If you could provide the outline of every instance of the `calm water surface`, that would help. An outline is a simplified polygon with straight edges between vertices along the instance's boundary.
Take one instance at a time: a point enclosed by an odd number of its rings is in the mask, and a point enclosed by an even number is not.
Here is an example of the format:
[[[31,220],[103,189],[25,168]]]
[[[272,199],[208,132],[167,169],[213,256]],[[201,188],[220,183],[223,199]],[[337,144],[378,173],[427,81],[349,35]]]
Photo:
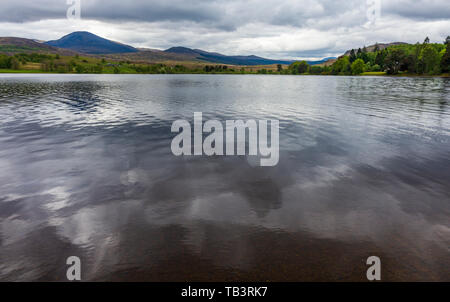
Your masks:
[[[225,281],[229,280],[276,281],[339,281],[366,280],[366,259],[374,254],[382,259],[382,280],[450,280],[450,80],[438,78],[335,77],[220,75],[0,75],[0,280],[66,280],[66,258],[73,255],[82,258],[82,280],[169,281]],[[172,121],[182,118],[192,121],[194,111],[202,111],[205,119],[280,119],[280,161],[277,167],[259,167],[251,157],[174,157],[170,149]]]

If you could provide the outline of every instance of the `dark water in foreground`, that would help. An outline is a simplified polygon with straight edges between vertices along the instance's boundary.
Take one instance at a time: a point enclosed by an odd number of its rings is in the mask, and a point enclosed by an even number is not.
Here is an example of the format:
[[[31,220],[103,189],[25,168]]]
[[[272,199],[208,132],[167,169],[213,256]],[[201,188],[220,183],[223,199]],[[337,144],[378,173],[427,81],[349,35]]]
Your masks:
[[[82,258],[82,280],[197,281],[257,280],[284,281],[335,281],[366,280],[366,259],[374,254],[382,260],[382,280],[450,280],[450,79],[344,77],[177,75],[119,75],[115,76],[41,75],[0,75],[0,280],[66,280],[66,258],[73,255]],[[205,119],[262,119],[275,118],[280,120],[280,161],[277,167],[257,167],[247,157],[174,157],[170,150],[172,121],[181,118],[192,120],[194,111],[202,111]]]

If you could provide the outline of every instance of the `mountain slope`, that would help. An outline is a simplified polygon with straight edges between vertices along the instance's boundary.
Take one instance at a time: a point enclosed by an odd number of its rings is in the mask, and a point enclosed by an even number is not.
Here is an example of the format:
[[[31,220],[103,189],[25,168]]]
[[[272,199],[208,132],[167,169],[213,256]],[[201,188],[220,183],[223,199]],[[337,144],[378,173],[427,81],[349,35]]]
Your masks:
[[[188,56],[193,59],[211,63],[215,63],[235,65],[245,65],[249,66],[262,65],[285,64],[290,64],[296,61],[293,60],[278,60],[268,59],[257,56],[252,55],[246,56],[229,56],[218,53],[204,51],[199,49],[192,49],[184,47],[173,47],[163,51],[166,53]],[[324,58],[326,59],[315,61],[307,61],[309,65],[314,65],[322,63],[332,58]]]
[[[407,44],[408,43],[400,42],[394,42],[392,43],[379,43],[372,45],[366,47],[366,51],[369,52],[374,52],[377,46],[378,46],[378,50],[382,50],[391,46]],[[350,56],[351,52],[351,50],[347,50],[344,55],[346,56]],[[357,49],[352,49],[356,52],[359,50]],[[361,49],[363,49],[362,47]]]
[[[181,55],[187,55],[198,60],[213,63],[227,64],[236,65],[260,65],[283,64],[290,64],[294,61],[282,60],[275,60],[267,59],[260,57],[252,55],[248,56],[228,56],[218,53],[209,52],[197,49],[193,49],[182,47],[171,47],[163,52],[176,54]]]
[[[407,44],[409,43],[399,42],[394,42],[390,43],[379,43],[365,47],[367,52],[375,52],[378,47],[378,50],[382,50],[395,45],[402,45]],[[326,66],[330,66],[336,62],[337,58],[327,58],[322,60],[323,61],[317,64],[317,65],[322,67]],[[345,56],[350,56],[351,54],[351,50],[347,50],[343,55],[339,57],[339,58]],[[358,50],[359,49],[353,49],[356,54]],[[363,46],[361,50],[364,48]]]
[[[131,46],[108,40],[88,32],[74,32],[65,36],[58,40],[50,41],[43,43],[37,40],[24,39],[20,38],[0,38],[0,52],[12,54],[20,52],[41,52],[56,53],[64,55],[74,55],[78,53],[94,56],[100,56],[113,58],[117,60],[123,60],[146,63],[152,63],[172,61],[183,62],[187,61],[191,62],[234,65],[250,66],[284,64],[291,64],[295,60],[278,60],[268,59],[253,55],[245,56],[229,56],[218,53],[183,47],[173,47],[164,51],[155,49],[138,49]],[[316,61],[307,61],[309,65],[314,65],[322,63],[328,59]]]
[[[30,39],[21,38],[15,37],[0,37],[0,53],[12,54],[19,53],[29,53],[33,52],[44,53],[51,53],[65,55],[72,55],[76,54],[72,51],[55,47]]]
[[[68,49],[82,53],[91,54],[103,54],[124,53],[128,53],[139,52],[136,48],[116,42],[108,40],[88,32],[74,32],[70,34],[65,36],[58,40],[50,41],[46,42],[46,44],[52,46],[61,48]]]

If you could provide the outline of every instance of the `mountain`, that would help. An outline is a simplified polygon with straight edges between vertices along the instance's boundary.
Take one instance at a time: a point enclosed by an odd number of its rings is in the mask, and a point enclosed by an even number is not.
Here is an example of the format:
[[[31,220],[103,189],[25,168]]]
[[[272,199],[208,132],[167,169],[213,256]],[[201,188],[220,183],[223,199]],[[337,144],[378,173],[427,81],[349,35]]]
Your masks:
[[[283,64],[290,64],[294,61],[282,60],[273,60],[260,57],[252,55],[248,56],[228,56],[218,53],[209,52],[198,49],[192,49],[184,47],[171,47],[163,52],[169,53],[185,55],[189,55],[198,60],[213,63],[227,64],[234,65],[260,65]]]
[[[0,38],[0,53],[5,53],[12,54],[20,52],[41,52],[56,53],[70,56],[79,53],[92,56],[99,56],[119,60],[124,60],[144,63],[171,62],[183,62],[206,63],[235,65],[250,66],[284,64],[291,64],[295,60],[281,60],[269,59],[253,55],[245,56],[229,56],[214,52],[210,52],[198,49],[194,49],[183,47],[173,47],[163,51],[155,49],[138,49],[131,46],[109,40],[88,32],[82,31],[78,31],[67,35],[58,40],[44,42],[37,40],[18,38]],[[317,61],[306,61],[311,65],[321,64],[330,58]]]
[[[268,59],[257,56],[252,55],[246,56],[229,56],[218,53],[213,52],[209,52],[198,49],[192,49],[184,47],[173,47],[163,51],[166,53],[189,56],[195,59],[202,61],[213,63],[227,64],[234,65],[248,65],[246,66],[258,65],[288,64],[295,62],[294,60],[278,60]],[[306,61],[311,65],[315,65],[320,64],[332,58],[324,58],[326,59],[315,61]]]
[[[327,60],[323,59],[321,63],[315,64],[316,65],[321,67],[330,66],[334,64],[337,60],[337,58],[328,58]]]
[[[108,40],[91,33],[87,32],[79,31],[81,32],[74,32],[70,34],[65,36],[58,40],[50,41],[46,42],[46,44],[52,46],[61,48],[68,49],[82,53],[91,54],[104,54],[125,53],[129,53],[138,52],[137,48],[109,40]]]
[[[12,55],[18,53],[29,53],[33,52],[44,53],[50,53],[70,56],[76,53],[72,51],[51,46],[35,40],[15,37],[0,37],[0,53],[4,53]]]
[[[163,52],[170,53],[185,55],[191,55],[196,56],[200,55],[200,49],[199,51],[192,49],[184,47],[179,46],[177,47],[173,47],[166,50]]]

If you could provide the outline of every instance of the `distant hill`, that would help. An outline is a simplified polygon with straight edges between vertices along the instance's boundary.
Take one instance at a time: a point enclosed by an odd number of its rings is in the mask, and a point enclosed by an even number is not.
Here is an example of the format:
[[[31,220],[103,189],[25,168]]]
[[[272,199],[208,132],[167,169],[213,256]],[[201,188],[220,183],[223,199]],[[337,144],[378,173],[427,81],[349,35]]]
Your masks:
[[[296,61],[294,60],[278,60],[268,59],[257,56],[252,55],[246,56],[229,56],[218,53],[213,52],[209,52],[198,49],[192,49],[184,47],[171,47],[163,52],[170,53],[180,55],[184,55],[189,56],[198,60],[213,63],[227,64],[234,65],[245,65],[250,66],[261,65],[284,64],[290,64]],[[327,58],[322,60],[316,61],[307,61],[309,65],[314,65],[322,63],[326,61],[331,58]]]
[[[408,44],[409,43],[399,42],[394,42],[390,43],[377,43],[373,45],[367,46],[365,46],[367,52],[375,52],[376,49],[381,50],[385,49],[391,46]],[[330,66],[333,64],[337,61],[337,58],[325,58],[327,59],[323,59],[321,63],[315,64],[322,67],[328,66]],[[340,58],[344,56],[350,56],[351,52],[351,50],[348,50],[342,55],[338,57]],[[358,51],[358,48],[354,49],[355,53]],[[361,50],[365,48],[361,47]]]
[[[37,40],[18,38],[0,38],[0,53],[5,53],[12,54],[20,52],[40,52],[57,53],[63,55],[74,55],[78,53],[93,56],[100,56],[118,60],[153,63],[158,62],[194,62],[231,65],[254,66],[284,64],[288,65],[296,61],[294,60],[283,60],[269,59],[253,55],[243,56],[229,56],[218,53],[184,47],[173,47],[166,50],[148,49],[142,48],[138,49],[131,46],[109,40],[88,32],[82,31],[78,31],[67,35],[58,40],[45,42]],[[306,61],[311,65],[315,65],[323,63],[331,58],[324,58],[326,59],[315,61]]]
[[[374,52],[377,46],[378,46],[378,50],[382,50],[391,46],[407,44],[408,43],[400,42],[394,42],[392,43],[377,43],[373,45],[367,46],[366,49],[367,52]],[[350,56],[351,50],[347,50],[344,55],[346,56]],[[356,52],[359,50],[357,49],[352,49]],[[363,49],[364,47],[360,48]]]
[[[252,55],[248,56],[229,56],[218,53],[209,52],[198,49],[192,49],[184,47],[171,47],[163,52],[183,55],[187,55],[191,56],[196,59],[207,62],[214,63],[226,64],[235,65],[260,65],[283,64],[290,64],[294,61],[282,60],[275,60],[267,59],[260,57]]]
[[[106,54],[125,53],[129,53],[138,52],[137,48],[109,40],[108,40],[91,33],[87,32],[74,32],[70,34],[65,36],[58,40],[50,41],[46,42],[46,44],[52,46],[61,48],[68,49],[82,53],[91,54]]]
[[[337,59],[334,57],[328,57],[321,60],[313,61],[307,61],[309,65],[319,65],[332,61]]]
[[[164,51],[166,53],[171,53],[185,55],[199,56],[201,54],[198,52],[203,52],[200,50],[196,50],[185,47],[177,46],[179,47],[172,47]]]
[[[318,64],[316,64],[317,66],[324,67],[333,65],[337,60],[337,58],[328,58],[326,61],[324,58],[324,61]]]
[[[51,53],[65,55],[74,55],[75,52],[51,46],[35,40],[15,37],[0,37],[0,53],[12,54],[19,53],[29,53],[33,52],[44,53]]]
[[[365,47],[367,52],[375,52],[375,51],[378,46],[378,50],[382,50],[395,45],[401,45],[406,44],[408,43],[400,42],[393,42],[391,43],[377,43],[373,45],[361,47],[361,51]],[[329,66],[333,65],[337,60],[339,58],[325,58],[320,62],[316,64],[309,64],[312,65],[317,65],[322,67]],[[351,50],[348,50],[342,55],[338,57],[340,58],[344,56],[350,56],[351,52]],[[358,51],[358,48],[354,49],[355,53]]]

